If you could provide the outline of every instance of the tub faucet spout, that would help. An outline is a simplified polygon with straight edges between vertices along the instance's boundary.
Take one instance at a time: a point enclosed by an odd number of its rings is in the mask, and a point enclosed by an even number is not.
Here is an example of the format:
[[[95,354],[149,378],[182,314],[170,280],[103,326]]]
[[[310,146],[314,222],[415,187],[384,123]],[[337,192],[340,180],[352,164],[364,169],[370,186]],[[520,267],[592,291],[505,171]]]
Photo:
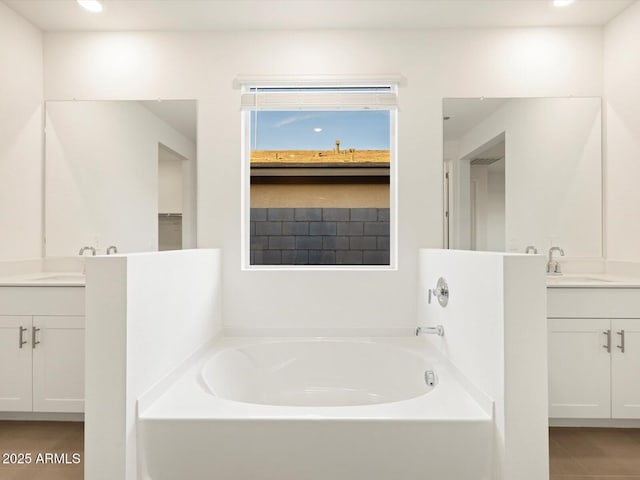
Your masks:
[[[434,327],[432,327],[418,326],[416,330],[416,336],[428,334],[435,334],[439,336],[444,336],[444,328],[442,325],[438,325]]]

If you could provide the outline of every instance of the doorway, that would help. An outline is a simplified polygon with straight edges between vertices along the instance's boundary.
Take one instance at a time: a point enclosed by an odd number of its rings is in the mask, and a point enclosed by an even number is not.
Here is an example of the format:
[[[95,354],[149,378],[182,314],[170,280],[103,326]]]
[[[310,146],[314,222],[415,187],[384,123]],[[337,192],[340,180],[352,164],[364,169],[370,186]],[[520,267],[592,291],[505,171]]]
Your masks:
[[[158,153],[158,251],[178,250],[183,248],[183,221],[185,185],[187,181],[186,174],[186,165],[187,159],[164,145],[159,144]]]

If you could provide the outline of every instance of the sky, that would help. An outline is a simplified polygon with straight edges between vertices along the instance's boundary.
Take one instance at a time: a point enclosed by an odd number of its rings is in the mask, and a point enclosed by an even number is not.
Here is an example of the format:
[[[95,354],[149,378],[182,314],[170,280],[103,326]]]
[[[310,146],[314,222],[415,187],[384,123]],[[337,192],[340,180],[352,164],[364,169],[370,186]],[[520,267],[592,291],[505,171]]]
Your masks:
[[[358,150],[390,150],[390,112],[386,110],[360,110],[358,111],[263,111],[251,112],[251,150],[333,150],[336,140],[340,140],[340,149],[354,148]]]

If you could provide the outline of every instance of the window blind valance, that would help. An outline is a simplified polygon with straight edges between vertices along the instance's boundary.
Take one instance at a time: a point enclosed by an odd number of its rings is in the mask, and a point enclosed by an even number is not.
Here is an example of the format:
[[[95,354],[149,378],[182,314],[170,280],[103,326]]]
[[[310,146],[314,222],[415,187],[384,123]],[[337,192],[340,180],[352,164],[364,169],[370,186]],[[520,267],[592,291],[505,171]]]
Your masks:
[[[380,87],[385,90],[370,91],[373,89],[365,87],[361,90],[354,88],[340,90],[335,88],[285,89],[255,89],[241,94],[241,109],[246,110],[294,110],[303,109],[324,110],[381,109],[385,110],[397,108],[397,94],[389,87]]]

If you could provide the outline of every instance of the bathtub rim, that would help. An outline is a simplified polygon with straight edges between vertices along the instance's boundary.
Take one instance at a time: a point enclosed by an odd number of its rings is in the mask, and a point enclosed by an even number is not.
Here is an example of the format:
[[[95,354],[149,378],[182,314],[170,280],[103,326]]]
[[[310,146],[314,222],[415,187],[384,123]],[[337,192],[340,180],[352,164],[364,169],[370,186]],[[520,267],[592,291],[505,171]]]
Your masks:
[[[220,336],[205,344],[182,364],[138,399],[138,419],[191,420],[213,419],[220,420],[337,420],[468,421],[490,421],[493,417],[493,401],[482,392],[475,388],[439,351],[423,337],[232,337]],[[438,385],[431,391],[413,398],[380,404],[318,407],[264,405],[225,399],[212,395],[200,382],[200,373],[204,364],[222,349],[248,346],[258,343],[271,343],[321,341],[328,340],[335,341],[377,343],[389,343],[415,352],[424,357],[434,369],[438,378]]]

